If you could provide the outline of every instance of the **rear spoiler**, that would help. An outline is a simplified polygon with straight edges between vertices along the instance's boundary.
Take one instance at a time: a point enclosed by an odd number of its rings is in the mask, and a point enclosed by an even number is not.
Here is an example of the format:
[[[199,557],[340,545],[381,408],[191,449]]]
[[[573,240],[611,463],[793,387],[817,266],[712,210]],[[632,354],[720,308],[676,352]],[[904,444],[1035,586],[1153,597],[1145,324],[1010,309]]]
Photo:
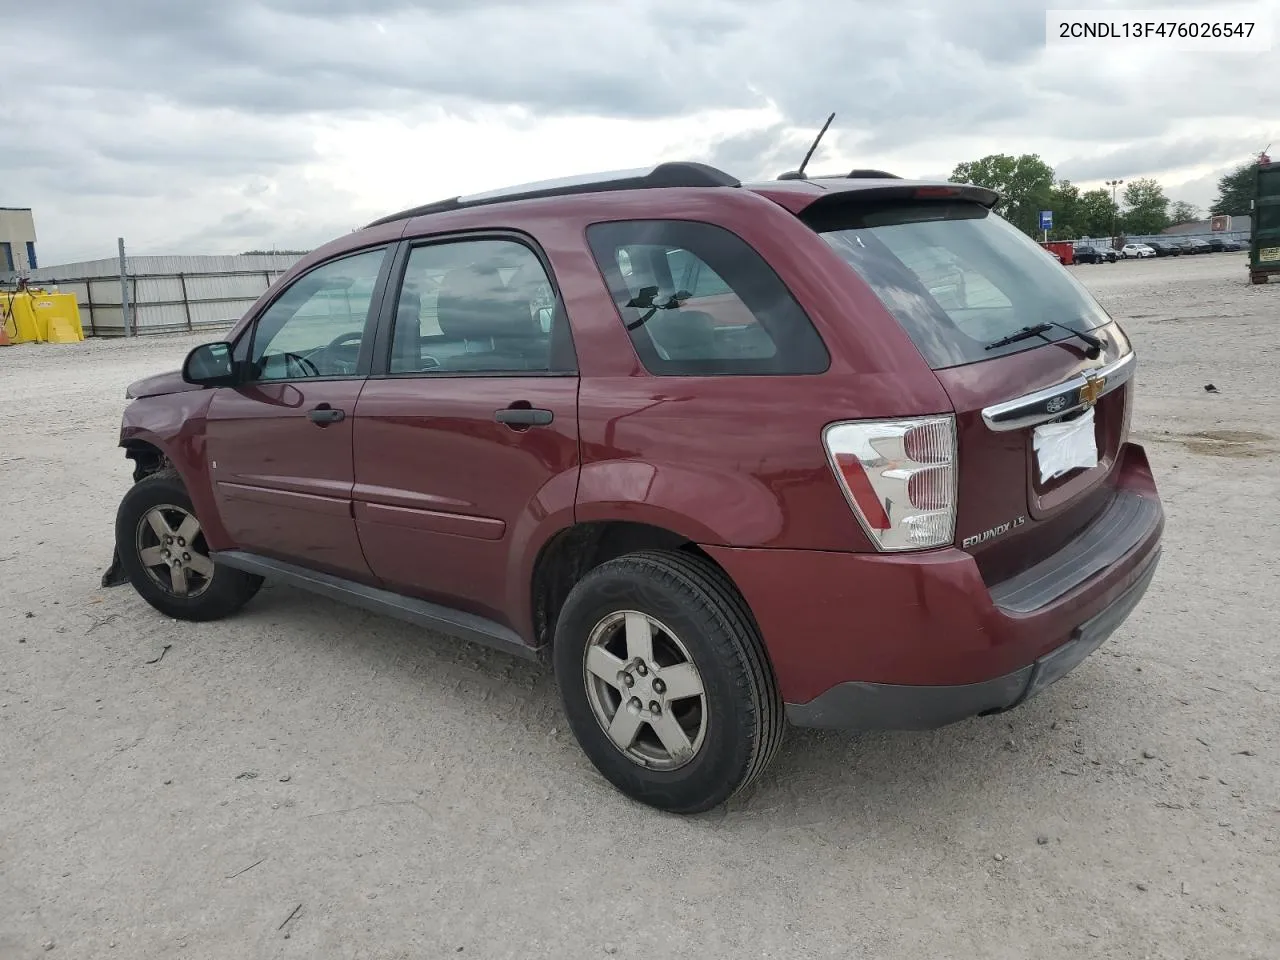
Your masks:
[[[804,182],[817,189],[797,189],[789,183],[781,189],[752,185],[751,189],[768,197],[797,215],[816,213],[828,208],[849,203],[871,203],[925,201],[939,200],[976,203],[990,210],[1000,201],[1000,193],[988,188],[971,184],[913,181],[893,178],[815,179]]]

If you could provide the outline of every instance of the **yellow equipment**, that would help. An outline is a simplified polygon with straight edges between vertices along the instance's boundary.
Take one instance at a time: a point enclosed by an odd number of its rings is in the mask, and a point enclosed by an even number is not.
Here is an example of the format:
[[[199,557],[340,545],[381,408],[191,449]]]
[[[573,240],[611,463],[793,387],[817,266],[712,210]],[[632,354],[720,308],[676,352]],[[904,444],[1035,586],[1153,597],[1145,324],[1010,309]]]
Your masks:
[[[83,341],[84,337],[76,296],[66,293],[50,293],[38,288],[21,287],[15,291],[0,291],[0,346],[9,343],[38,342],[71,343]]]

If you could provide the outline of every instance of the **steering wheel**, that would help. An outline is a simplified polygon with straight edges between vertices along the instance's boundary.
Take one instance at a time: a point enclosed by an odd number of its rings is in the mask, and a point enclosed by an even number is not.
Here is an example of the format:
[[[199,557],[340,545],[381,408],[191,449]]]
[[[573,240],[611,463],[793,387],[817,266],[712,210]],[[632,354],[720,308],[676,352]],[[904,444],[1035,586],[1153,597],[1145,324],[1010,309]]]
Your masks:
[[[328,352],[351,343],[359,344],[364,335],[362,331],[351,331],[342,334],[336,337],[324,348],[324,352]]]
[[[320,351],[329,361],[331,365],[340,369],[342,373],[350,374],[354,371],[359,352],[359,346],[364,336],[363,331],[349,331],[336,337]],[[351,352],[349,348],[354,345],[355,349],[354,355],[348,359],[342,355],[342,351]]]
[[[309,359],[294,353],[287,352],[280,354],[286,363],[286,371],[290,363],[295,365],[303,371],[303,375],[307,377],[318,377],[321,375],[319,370],[313,362]]]

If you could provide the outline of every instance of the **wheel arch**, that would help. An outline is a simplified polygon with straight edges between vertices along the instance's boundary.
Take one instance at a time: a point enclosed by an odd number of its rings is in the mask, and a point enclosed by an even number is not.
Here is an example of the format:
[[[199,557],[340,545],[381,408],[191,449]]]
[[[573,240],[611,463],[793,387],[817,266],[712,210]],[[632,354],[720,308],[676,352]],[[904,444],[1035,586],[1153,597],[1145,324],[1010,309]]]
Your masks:
[[[150,431],[127,423],[122,433],[119,445],[134,464],[133,483],[138,482],[163,469],[175,470],[191,498],[211,548],[217,550],[232,549],[235,545],[225,528],[213,494],[212,481],[205,466],[202,420],[198,426],[190,425],[169,440]]]
[[[177,469],[162,448],[149,440],[138,437],[122,440],[121,446],[124,450],[126,458],[134,462],[133,481],[136,483],[148,476],[167,468]]]
[[[529,593],[532,622],[532,638],[536,647],[547,647],[551,644],[559,614],[572,588],[591,570],[612,559],[641,550],[667,550],[694,555],[715,566],[732,582],[727,572],[692,539],[671,529],[651,524],[629,521],[585,521],[563,528],[549,538],[539,551],[533,566]]]

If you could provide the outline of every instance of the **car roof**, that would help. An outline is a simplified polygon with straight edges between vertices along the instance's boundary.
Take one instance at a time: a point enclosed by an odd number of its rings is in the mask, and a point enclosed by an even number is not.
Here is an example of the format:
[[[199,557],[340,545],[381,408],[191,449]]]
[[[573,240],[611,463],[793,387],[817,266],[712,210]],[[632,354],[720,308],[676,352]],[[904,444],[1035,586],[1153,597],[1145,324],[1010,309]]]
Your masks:
[[[524,184],[470,195],[457,196],[391,213],[368,224],[366,229],[427,216],[496,205],[573,196],[607,195],[638,190],[673,188],[695,188],[744,189],[768,197],[794,213],[831,198],[852,194],[886,200],[952,196],[991,207],[999,200],[999,193],[984,187],[935,181],[910,181],[885,171],[857,169],[845,175],[808,178],[800,177],[744,184],[733,176],[707,164],[692,162],[665,162],[652,167],[583,175]]]

